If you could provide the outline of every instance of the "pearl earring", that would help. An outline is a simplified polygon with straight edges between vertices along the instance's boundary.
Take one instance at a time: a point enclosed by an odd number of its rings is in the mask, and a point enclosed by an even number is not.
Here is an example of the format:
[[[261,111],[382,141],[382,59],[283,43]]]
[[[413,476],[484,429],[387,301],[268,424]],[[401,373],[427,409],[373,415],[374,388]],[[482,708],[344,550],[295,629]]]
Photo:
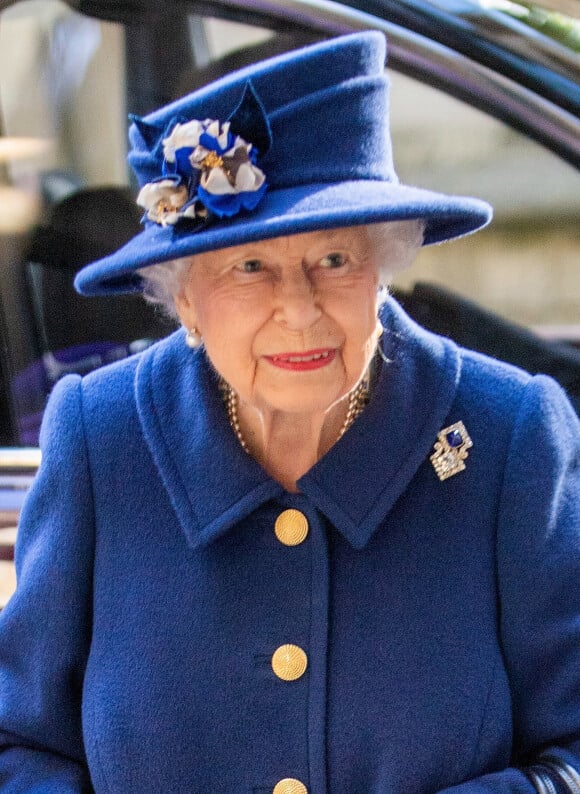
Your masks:
[[[202,337],[197,328],[195,326],[187,330],[185,338],[185,342],[188,347],[192,349],[198,348],[202,342]]]

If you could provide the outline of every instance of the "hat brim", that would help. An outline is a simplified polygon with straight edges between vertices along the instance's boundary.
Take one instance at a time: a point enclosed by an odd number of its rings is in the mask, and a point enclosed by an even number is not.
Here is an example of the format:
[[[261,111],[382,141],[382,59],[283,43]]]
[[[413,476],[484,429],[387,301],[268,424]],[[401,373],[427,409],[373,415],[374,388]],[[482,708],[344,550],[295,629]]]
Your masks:
[[[250,214],[242,213],[231,219],[220,219],[196,232],[187,223],[163,227],[152,223],[116,252],[85,267],[77,275],[74,286],[83,295],[117,294],[140,291],[140,278],[135,271],[149,265],[254,241],[323,229],[380,222],[423,218],[426,223],[424,245],[436,243],[469,234],[488,224],[492,216],[491,206],[479,199],[441,194],[424,189],[381,181],[355,180],[339,183],[300,186],[269,191],[255,211]]]

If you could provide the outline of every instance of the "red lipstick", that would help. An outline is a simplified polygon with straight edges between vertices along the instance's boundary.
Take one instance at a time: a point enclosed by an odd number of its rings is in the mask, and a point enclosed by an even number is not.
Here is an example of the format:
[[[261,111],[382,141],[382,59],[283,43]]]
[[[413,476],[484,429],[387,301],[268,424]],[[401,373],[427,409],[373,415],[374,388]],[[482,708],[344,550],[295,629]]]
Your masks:
[[[266,356],[269,362],[275,366],[283,369],[295,371],[306,371],[318,369],[329,365],[334,359],[336,355],[336,350],[327,348],[296,352],[283,353],[270,356]]]

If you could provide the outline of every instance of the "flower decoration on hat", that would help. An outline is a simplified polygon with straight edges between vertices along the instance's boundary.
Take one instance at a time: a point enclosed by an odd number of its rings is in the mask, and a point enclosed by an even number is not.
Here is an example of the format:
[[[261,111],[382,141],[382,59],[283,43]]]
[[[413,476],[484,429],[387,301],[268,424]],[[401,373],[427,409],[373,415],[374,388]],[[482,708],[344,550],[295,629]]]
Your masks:
[[[183,219],[207,221],[213,218],[233,217],[243,210],[250,212],[256,208],[267,189],[266,176],[257,164],[259,156],[264,154],[271,144],[271,134],[263,107],[252,86],[248,84],[241,103],[228,120],[222,122],[215,119],[180,121],[174,120],[161,137],[163,158],[162,175],[142,187],[136,202],[146,210],[146,219],[162,226],[174,225]],[[241,128],[247,128],[254,142],[250,142],[237,131]],[[138,119],[138,125],[142,132],[146,122]]]

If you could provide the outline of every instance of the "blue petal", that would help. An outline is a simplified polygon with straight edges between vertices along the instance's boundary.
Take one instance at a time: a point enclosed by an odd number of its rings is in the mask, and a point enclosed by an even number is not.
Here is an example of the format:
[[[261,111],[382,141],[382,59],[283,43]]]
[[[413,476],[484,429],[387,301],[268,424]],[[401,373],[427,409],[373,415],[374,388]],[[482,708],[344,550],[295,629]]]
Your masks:
[[[183,147],[176,150],[175,153],[176,165],[178,173],[188,177],[193,175],[195,168],[190,164],[189,158],[193,151],[193,147]]]
[[[198,189],[198,197],[203,204],[210,212],[218,217],[231,217],[239,213],[242,206],[241,194],[214,195],[209,193],[200,186]]]
[[[215,151],[219,156],[223,155],[234,145],[235,137],[231,132],[228,132],[226,147],[222,149],[217,139],[206,132],[202,132],[199,139],[200,145],[211,151]]]
[[[242,198],[243,207],[248,211],[253,211],[260,202],[266,192],[268,187],[267,182],[264,182],[258,190],[254,191],[243,192],[239,194]]]
[[[177,174],[177,162],[169,162],[163,158],[162,167],[162,178],[168,178]],[[157,179],[153,181],[158,181]]]
[[[267,190],[267,186],[265,182],[259,190],[243,192],[236,194],[217,195],[208,193],[200,184],[198,190],[198,198],[209,211],[218,217],[232,217],[236,215],[243,209],[250,211],[254,210]]]
[[[182,176],[178,174],[174,173],[166,173],[150,181],[152,185],[153,184],[163,181],[168,181],[172,182],[175,187],[180,186],[184,181]]]

